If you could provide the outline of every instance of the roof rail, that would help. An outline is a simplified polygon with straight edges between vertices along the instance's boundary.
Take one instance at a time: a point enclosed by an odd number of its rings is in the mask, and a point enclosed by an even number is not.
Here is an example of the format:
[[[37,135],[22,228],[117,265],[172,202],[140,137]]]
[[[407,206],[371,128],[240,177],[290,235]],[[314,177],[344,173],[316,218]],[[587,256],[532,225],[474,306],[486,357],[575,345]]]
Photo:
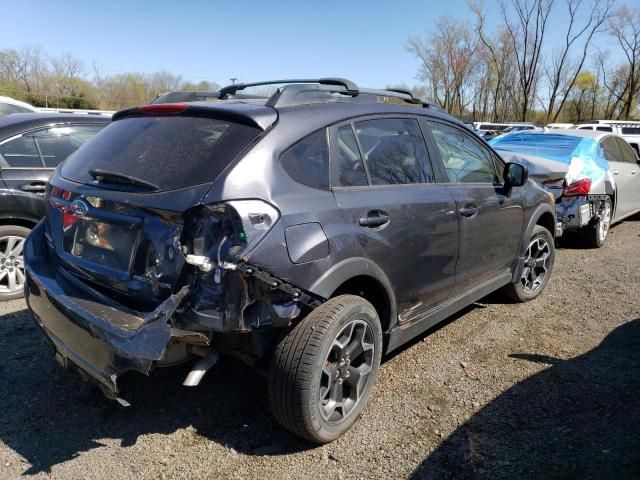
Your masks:
[[[268,106],[284,106],[305,103],[298,98],[298,94],[305,93],[309,90],[316,92],[336,93],[350,97],[355,101],[359,99],[365,100],[365,96],[387,97],[399,99],[407,103],[437,110],[444,111],[441,107],[434,103],[417,98],[408,90],[399,88],[373,89],[360,88],[352,81],[342,78],[330,78],[315,79],[286,79],[234,84],[226,86],[215,92],[188,92],[184,91],[168,92],[158,95],[151,103],[187,102],[208,99],[226,100],[231,96],[241,99],[265,99]],[[242,94],[237,93],[247,88],[268,85],[285,85],[270,97]],[[323,103],[322,99],[316,95],[316,99],[311,99],[311,103]],[[312,89],[307,89],[301,84],[316,84]]]
[[[345,93],[351,95],[357,95],[359,92],[358,86],[353,82],[346,79],[338,78],[321,78],[319,79],[294,79],[276,80],[246,83],[239,83],[226,86],[220,89],[218,93],[220,99],[224,99],[228,97],[228,95],[234,95],[239,91],[250,87],[280,84],[306,84],[313,83],[323,85],[343,86],[345,90]]]
[[[433,102],[423,100],[414,96],[410,91],[404,89],[390,88],[384,89],[361,89],[361,92],[367,94],[397,98],[411,104],[420,105],[424,108],[432,108],[437,110],[444,111],[440,106]]]

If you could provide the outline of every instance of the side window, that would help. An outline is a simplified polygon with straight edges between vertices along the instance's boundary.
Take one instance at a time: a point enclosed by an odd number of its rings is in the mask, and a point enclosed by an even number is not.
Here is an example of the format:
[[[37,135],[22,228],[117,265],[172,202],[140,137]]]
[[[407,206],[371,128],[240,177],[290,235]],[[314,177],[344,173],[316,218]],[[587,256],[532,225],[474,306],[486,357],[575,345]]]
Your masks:
[[[614,137],[608,136],[601,141],[601,145],[604,155],[605,159],[610,162],[622,162],[620,151]]]
[[[365,171],[363,161],[357,143],[355,135],[350,124],[339,128],[337,132],[337,157],[333,165],[333,185],[341,187],[358,186],[368,185],[368,180]]]
[[[23,136],[10,141],[0,146],[0,154],[11,167],[42,167],[42,163],[33,136]]]
[[[621,158],[623,162],[636,164],[637,161],[634,150],[632,148],[624,139],[617,137],[613,137],[617,144],[621,154]]]
[[[329,190],[329,156],[326,129],[323,129],[303,139],[289,149],[282,155],[281,160],[283,167],[294,180],[307,186]]]
[[[599,131],[608,132],[612,132],[612,127],[604,126],[599,126],[595,128],[597,129],[595,130]]]
[[[453,127],[438,123],[430,122],[432,134],[440,152],[450,183],[487,183],[496,184],[501,182],[496,170],[495,164],[489,151],[470,135],[463,131]]]
[[[369,172],[372,185],[428,183],[435,181],[424,139],[416,119],[377,119],[357,122],[355,128]]]
[[[43,158],[46,167],[54,168],[100,131],[102,126],[66,126],[64,127],[55,127],[39,132],[34,136]]]

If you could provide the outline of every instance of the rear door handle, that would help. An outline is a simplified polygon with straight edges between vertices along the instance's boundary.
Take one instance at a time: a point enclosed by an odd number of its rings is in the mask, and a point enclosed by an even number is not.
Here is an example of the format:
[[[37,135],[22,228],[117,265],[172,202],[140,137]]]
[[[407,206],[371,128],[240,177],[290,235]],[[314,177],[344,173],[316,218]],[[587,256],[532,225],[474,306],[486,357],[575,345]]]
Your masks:
[[[29,184],[25,184],[20,187],[21,190],[31,192],[44,192],[46,188],[46,183],[44,182],[34,182]]]
[[[459,209],[460,216],[461,215],[465,217],[472,217],[476,215],[478,211],[478,208],[474,205],[469,204],[464,207]]]
[[[390,221],[390,217],[384,212],[378,211],[370,211],[365,217],[361,217],[358,222],[360,226],[371,228],[375,228],[384,225]]]
[[[618,175],[620,172],[617,170],[613,170],[613,174],[616,175]]]

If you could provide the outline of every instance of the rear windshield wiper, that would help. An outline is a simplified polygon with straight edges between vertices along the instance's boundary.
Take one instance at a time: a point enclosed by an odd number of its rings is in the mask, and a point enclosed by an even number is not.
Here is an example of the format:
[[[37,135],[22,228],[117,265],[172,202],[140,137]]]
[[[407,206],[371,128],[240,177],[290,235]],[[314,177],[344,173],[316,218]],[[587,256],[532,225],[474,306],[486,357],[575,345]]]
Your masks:
[[[111,183],[131,185],[156,190],[160,188],[152,183],[129,175],[98,169],[91,169],[87,171],[92,177],[98,181],[105,181]]]

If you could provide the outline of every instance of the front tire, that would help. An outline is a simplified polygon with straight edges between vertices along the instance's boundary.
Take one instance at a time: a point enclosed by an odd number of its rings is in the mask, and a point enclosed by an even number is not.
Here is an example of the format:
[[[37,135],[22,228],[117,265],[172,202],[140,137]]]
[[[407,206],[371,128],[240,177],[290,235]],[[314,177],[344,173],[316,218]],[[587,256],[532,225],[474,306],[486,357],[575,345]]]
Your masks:
[[[276,348],[269,371],[269,398],[272,411],[277,421],[293,433],[316,443],[327,443],[336,439],[347,431],[359,417],[367,402],[376,379],[382,352],[382,332],[379,318],[373,306],[363,298],[351,295],[342,295],[331,299],[319,306],[291,330]]]
[[[24,286],[25,276],[24,272],[23,249],[25,240],[30,232],[30,229],[20,226],[8,225],[0,226],[0,301],[22,298],[24,294]]]
[[[505,292],[509,297],[518,302],[524,302],[532,300],[541,294],[546,286],[553,269],[555,254],[555,248],[554,239],[551,233],[545,228],[539,225],[535,225],[531,238],[530,238],[526,252],[521,276],[517,281],[510,284],[505,287]]]
[[[580,230],[580,233],[583,241],[588,247],[597,248],[604,246],[607,237],[610,229],[613,211],[612,204],[610,199],[606,199],[602,205],[595,221],[590,225]]]

